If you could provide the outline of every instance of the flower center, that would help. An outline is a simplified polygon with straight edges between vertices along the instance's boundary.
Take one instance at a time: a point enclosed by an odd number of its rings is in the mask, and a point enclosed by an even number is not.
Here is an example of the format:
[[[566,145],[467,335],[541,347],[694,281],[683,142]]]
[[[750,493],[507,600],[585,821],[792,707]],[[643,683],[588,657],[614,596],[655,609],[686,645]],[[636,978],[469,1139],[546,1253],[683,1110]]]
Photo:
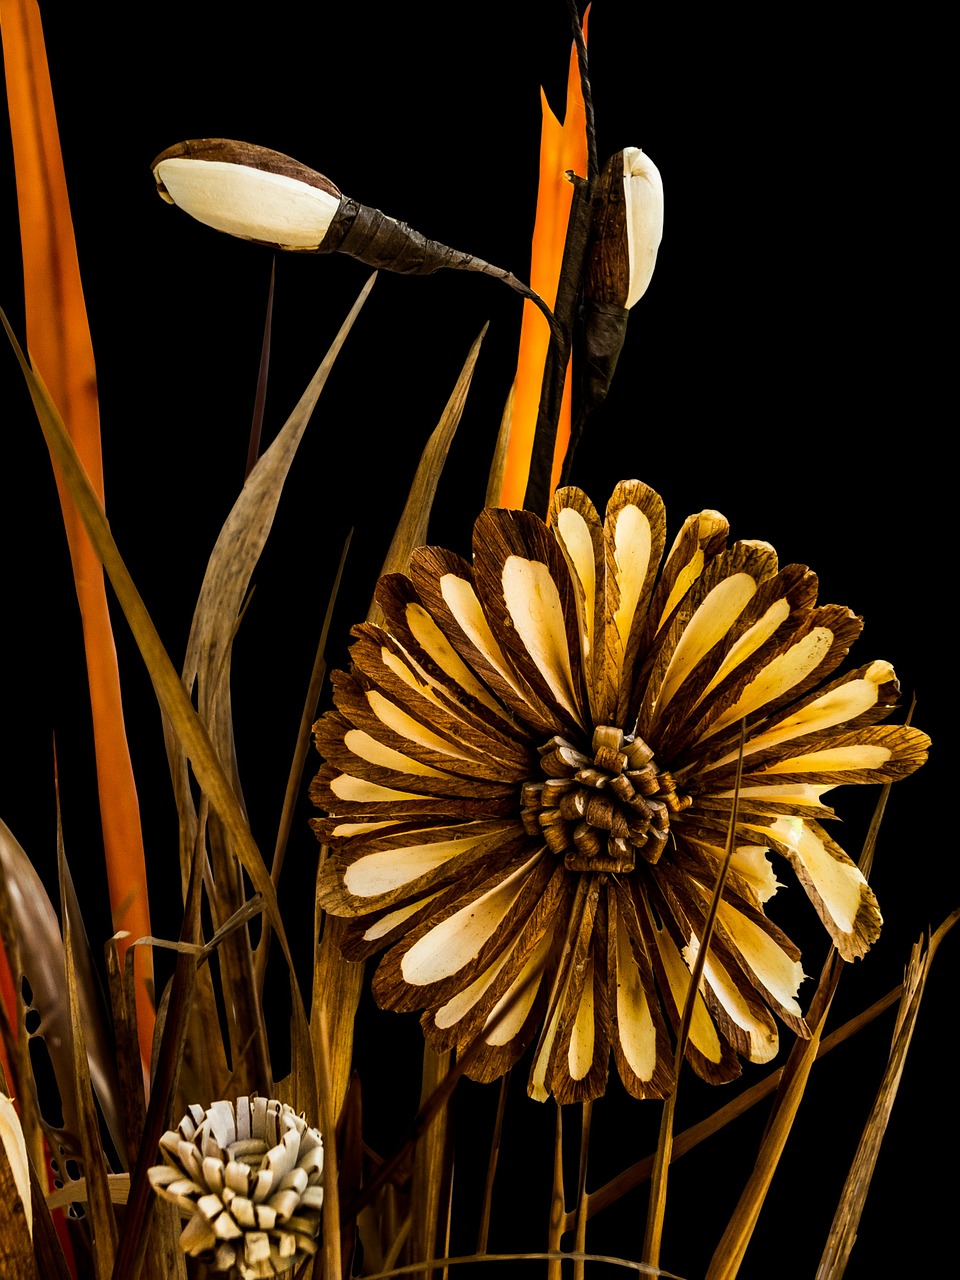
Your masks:
[[[543,837],[554,854],[563,856],[567,870],[626,873],[635,869],[637,850],[647,862],[657,863],[667,843],[671,812],[677,813],[693,802],[690,796],[679,792],[669,772],[658,770],[652,749],[639,737],[628,736],[615,726],[603,725],[593,730],[592,759],[562,737],[553,736],[539,750],[545,781],[524,783],[521,790],[521,815],[527,834]]]

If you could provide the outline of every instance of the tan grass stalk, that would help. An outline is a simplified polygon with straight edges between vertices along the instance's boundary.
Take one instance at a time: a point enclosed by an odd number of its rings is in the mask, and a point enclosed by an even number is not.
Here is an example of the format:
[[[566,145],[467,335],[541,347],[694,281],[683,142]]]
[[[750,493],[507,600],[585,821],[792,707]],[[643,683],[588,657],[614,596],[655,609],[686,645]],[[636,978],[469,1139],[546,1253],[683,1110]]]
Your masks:
[[[486,1253],[492,1205],[492,1195],[499,1155],[507,1097],[512,1070],[508,1068],[501,1079],[499,1093],[497,1110],[491,1142],[482,1205],[476,1252],[480,1254]]]
[[[316,996],[323,992],[330,1041],[331,1083],[335,1115],[339,1115],[345,1097],[352,1064],[354,1019],[362,988],[364,965],[346,960],[341,954],[340,942],[348,924],[347,919],[323,914],[318,924],[313,989]],[[429,518],[443,466],[461,417],[482,341],[487,329],[486,324],[472,346],[438,424],[424,447],[406,502],[381,570],[381,574],[405,570],[411,551],[426,541]],[[369,621],[382,621],[378,606],[372,603],[367,616]]]
[[[720,1130],[777,1090],[785,1074],[785,1068],[779,1068],[701,1121],[676,1136],[673,1146],[674,1161]],[[651,1177],[655,1161],[654,1153],[626,1169],[588,1196],[588,1218],[617,1202],[625,1195]],[[903,988],[900,984],[883,997],[822,1040],[817,1053],[818,1059],[844,1042],[873,1021],[900,998]],[[563,1231],[573,1230],[575,1218],[572,1213],[567,1215],[563,1225]]]
[[[581,1105],[581,1130],[578,1177],[577,1202],[575,1213],[575,1237],[574,1252],[585,1253],[588,1196],[586,1190],[586,1183],[592,1112],[592,1102],[588,1100]],[[581,1259],[574,1263],[574,1280],[585,1280],[584,1264]]]
[[[22,239],[27,338],[32,362],[42,372],[54,403],[58,406],[93,488],[102,504],[103,486],[99,417],[94,363],[39,10],[35,0],[0,0],[0,18]],[[87,665],[105,857],[114,928],[138,937],[150,932],[146,874],[138,801],[125,731],[117,660],[102,571],[69,488],[54,458],[54,466],[80,607]],[[152,960],[145,951],[137,997],[141,1052],[147,1061],[153,1032]]]
[[[845,1182],[816,1275],[816,1280],[841,1280],[857,1237],[857,1231],[879,1153],[899,1087],[930,968],[937,950],[944,937],[960,918],[959,908],[943,921],[925,947],[922,938],[914,945],[907,969],[890,1052],[883,1078]]]
[[[102,508],[87,478],[79,458],[42,381],[29,366],[2,311],[0,319],[12,343],[31,392],[42,429],[89,532],[132,631],[150,675],[160,704],[185,750],[200,787],[223,822],[235,845],[238,855],[256,890],[264,896],[265,910],[272,922],[292,974],[294,966],[272,882],[231,784],[205,730],[169,658],[114,541]],[[293,1016],[306,1019],[297,988]]]
[[[452,1137],[448,1111],[449,1096],[443,1106],[437,1110],[421,1133],[415,1150],[411,1200],[412,1227],[411,1232],[411,1254],[413,1258],[430,1257],[438,1253],[441,1207],[447,1202],[452,1173]],[[437,1054],[425,1041],[423,1049],[422,1083],[420,1103],[421,1108],[440,1086],[451,1068],[452,1050]],[[422,1280],[432,1280],[432,1274],[424,1270]]]
[[[87,1180],[93,1260],[98,1280],[110,1280],[117,1246],[117,1226],[107,1185],[108,1169],[102,1145],[86,1053],[84,1023],[80,1001],[74,941],[76,922],[71,908],[72,886],[64,848],[59,795],[57,795],[57,850],[66,981],[74,1051],[74,1079],[85,1174]]]
[[[733,854],[736,848],[736,830],[744,748],[746,739],[746,720],[741,721],[736,775],[724,858],[717,876],[696,957],[692,969],[678,1031],[674,1065],[674,1089],[665,1101],[661,1121],[660,1132],[654,1166],[643,1248],[643,1260],[654,1266],[658,1265],[666,1203],[668,1171],[672,1159],[674,1115],[682,1066],[695,1004],[704,970],[719,905]]]
[[[547,1280],[560,1280],[562,1273],[562,1263],[559,1256],[562,1238],[565,1213],[562,1108],[559,1104],[555,1103],[556,1114],[555,1121],[553,1171],[553,1181],[548,1226],[547,1250],[550,1258],[547,1270]]]

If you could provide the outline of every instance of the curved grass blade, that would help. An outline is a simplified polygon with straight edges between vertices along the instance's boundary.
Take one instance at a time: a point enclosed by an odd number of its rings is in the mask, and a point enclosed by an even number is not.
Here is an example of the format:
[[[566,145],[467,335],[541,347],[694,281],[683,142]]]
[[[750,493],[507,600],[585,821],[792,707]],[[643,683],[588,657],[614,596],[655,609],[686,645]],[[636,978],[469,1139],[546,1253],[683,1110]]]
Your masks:
[[[674,1066],[674,1088],[664,1105],[652,1182],[643,1249],[643,1260],[653,1265],[658,1265],[666,1203],[668,1170],[672,1161],[673,1125],[681,1070],[696,1000],[704,970],[719,905],[736,844],[735,838],[746,731],[746,720],[741,721],[737,763],[725,853],[717,877],[689,981],[678,1032]]]
[[[335,1117],[339,1115],[348,1085],[352,1063],[353,1023],[362,988],[364,965],[343,959],[339,945],[349,921],[325,914],[318,920],[314,973],[312,1017],[318,1017],[318,996],[322,995],[330,1053],[330,1082]],[[380,574],[405,570],[411,551],[426,541],[429,517],[444,463],[461,417],[482,341],[487,329],[486,324],[471,348],[439,422],[425,445],[409,493]],[[372,603],[367,615],[369,621],[382,621],[379,607]]]

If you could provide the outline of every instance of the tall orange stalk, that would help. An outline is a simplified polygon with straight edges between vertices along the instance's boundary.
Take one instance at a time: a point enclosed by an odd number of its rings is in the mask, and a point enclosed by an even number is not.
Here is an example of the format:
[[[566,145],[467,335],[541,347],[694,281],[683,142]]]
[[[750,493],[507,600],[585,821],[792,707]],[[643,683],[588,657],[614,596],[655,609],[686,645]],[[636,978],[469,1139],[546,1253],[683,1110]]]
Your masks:
[[[568,170],[585,177],[587,170],[587,146],[585,108],[575,46],[571,51],[564,122],[558,121],[541,89],[542,122],[538,200],[532,248],[530,285],[552,308],[555,303],[574,188],[566,176]],[[544,368],[550,337],[547,321],[534,304],[524,301],[511,430],[499,505],[518,508],[523,506],[531,460]],[[571,386],[568,366],[557,436],[552,483],[556,487],[571,429]]]
[[[48,387],[75,444],[93,486],[103,501],[103,475],[94,358],[82,287],[40,15],[36,0],[0,0],[0,18],[22,240],[27,341],[31,360]],[[150,933],[145,864],[138,801],[124,725],[117,660],[102,570],[73,504],[57,476],[57,481],[81,613],[91,702],[102,828],[114,927],[136,938]],[[141,948],[137,1001],[141,1050],[148,1062],[155,1018],[152,997],[152,960]]]

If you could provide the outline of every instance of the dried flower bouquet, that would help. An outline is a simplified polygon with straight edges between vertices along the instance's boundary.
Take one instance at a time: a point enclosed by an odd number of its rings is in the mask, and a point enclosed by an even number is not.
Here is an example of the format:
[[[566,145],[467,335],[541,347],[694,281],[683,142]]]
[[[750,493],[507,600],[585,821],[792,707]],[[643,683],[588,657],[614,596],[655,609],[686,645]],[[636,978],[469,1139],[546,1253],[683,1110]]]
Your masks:
[[[234,29],[206,5],[158,9],[156,40],[115,57],[102,19],[0,0],[12,152],[0,154],[4,310],[34,366],[3,362],[6,498],[5,761],[0,800],[0,933],[6,962],[0,1119],[0,1274],[58,1278],[440,1274],[515,1275],[850,1276],[921,1265],[942,1253],[948,1192],[928,1172],[955,1119],[936,1103],[951,1076],[935,1014],[953,990],[955,937],[911,946],[957,906],[960,883],[932,823],[945,793],[942,664],[923,609],[937,597],[925,528],[938,494],[911,388],[923,326],[871,305],[881,226],[844,235],[868,185],[824,140],[850,113],[845,85],[813,38],[793,29],[766,70],[732,25],[715,33],[606,2],[591,15],[585,82],[561,0],[531,4],[529,24],[471,6],[302,13],[294,30],[280,11]],[[867,97],[878,91],[859,33],[856,64]],[[438,61],[419,34],[441,21],[447,57]],[[849,315],[868,353],[844,367]],[[870,814],[896,780],[878,835]],[[37,419],[60,478],[60,510]]]

